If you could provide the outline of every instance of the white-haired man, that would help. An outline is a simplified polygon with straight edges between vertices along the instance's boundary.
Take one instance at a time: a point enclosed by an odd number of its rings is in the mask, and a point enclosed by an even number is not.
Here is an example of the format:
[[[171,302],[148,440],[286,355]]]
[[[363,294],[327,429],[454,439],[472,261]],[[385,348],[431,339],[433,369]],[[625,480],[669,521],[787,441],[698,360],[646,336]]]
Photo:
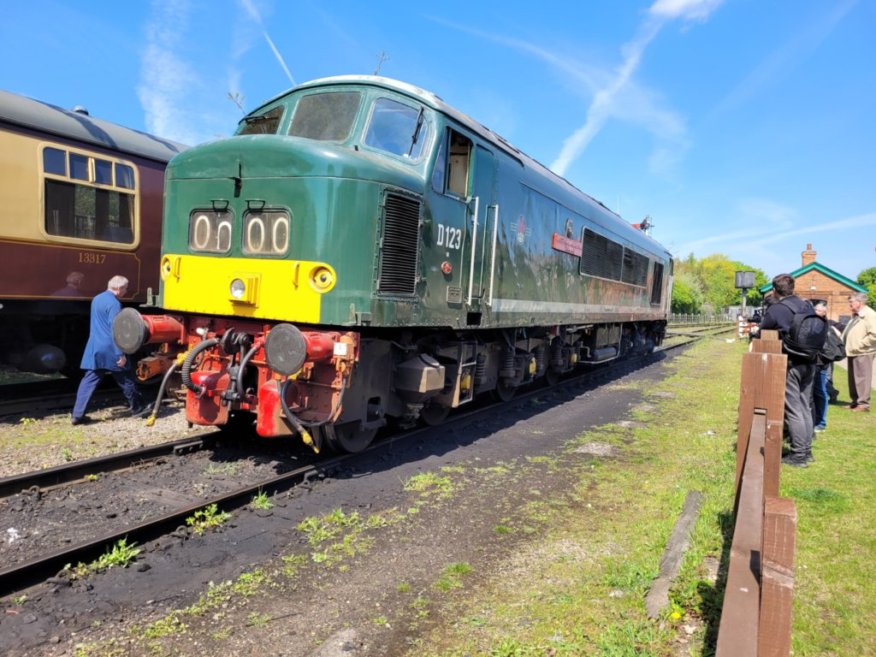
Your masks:
[[[121,310],[120,297],[124,297],[128,288],[128,279],[117,274],[108,281],[107,290],[95,296],[91,303],[90,316],[90,333],[80,366],[85,372],[77,392],[76,400],[72,413],[72,424],[76,425],[90,423],[90,418],[85,414],[87,406],[98,384],[105,374],[111,374],[127,399],[132,415],[137,416],[142,414],[146,409],[136,385],[132,370],[125,355],[116,345],[112,336],[112,326],[114,318]]]
[[[869,412],[874,358],[876,354],[876,312],[867,306],[867,293],[854,293],[849,298],[849,306],[852,312],[852,316],[843,333],[848,365],[849,388],[852,403],[846,407],[853,411]]]

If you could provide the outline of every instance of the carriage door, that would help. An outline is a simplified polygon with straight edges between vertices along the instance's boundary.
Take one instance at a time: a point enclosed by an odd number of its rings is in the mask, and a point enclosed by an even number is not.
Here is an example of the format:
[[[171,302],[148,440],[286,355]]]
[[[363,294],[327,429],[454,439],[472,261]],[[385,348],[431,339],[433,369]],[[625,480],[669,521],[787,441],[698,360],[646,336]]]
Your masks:
[[[468,206],[467,233],[466,240],[468,268],[464,275],[467,280],[465,298],[468,311],[468,324],[475,325],[480,324],[481,314],[484,310],[484,305],[491,302],[489,289],[492,281],[494,251],[492,247],[495,239],[496,227],[496,162],[493,153],[477,145],[475,151],[470,200]]]

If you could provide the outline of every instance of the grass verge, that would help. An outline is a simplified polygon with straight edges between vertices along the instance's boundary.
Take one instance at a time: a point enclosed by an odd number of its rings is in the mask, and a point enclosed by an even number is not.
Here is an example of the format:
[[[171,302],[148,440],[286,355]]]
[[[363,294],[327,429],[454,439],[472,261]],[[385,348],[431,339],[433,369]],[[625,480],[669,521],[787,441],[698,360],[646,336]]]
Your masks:
[[[569,461],[576,470],[577,488],[565,500],[537,500],[511,523],[540,527],[489,580],[446,605],[441,618],[408,652],[419,657],[590,655],[605,657],[713,655],[720,615],[724,579],[716,578],[719,564],[725,565],[731,537],[736,427],[741,358],[747,345],[714,340],[699,344],[666,365],[673,373],[657,386],[641,390],[646,400],[630,422],[600,427],[577,438],[568,452],[605,444],[614,458]],[[874,584],[874,490],[872,438],[876,433],[876,417],[831,407],[828,430],[815,441],[816,464],[806,470],[782,469],[782,494],[794,498],[798,506],[798,554],[793,633],[794,655],[873,655],[874,624],[869,610],[876,607]],[[689,490],[702,491],[704,503],[665,614],[658,620],[647,619],[643,599],[659,567],[660,556]],[[837,368],[837,384],[846,398],[845,371]],[[625,394],[630,388],[625,383],[615,394]]]

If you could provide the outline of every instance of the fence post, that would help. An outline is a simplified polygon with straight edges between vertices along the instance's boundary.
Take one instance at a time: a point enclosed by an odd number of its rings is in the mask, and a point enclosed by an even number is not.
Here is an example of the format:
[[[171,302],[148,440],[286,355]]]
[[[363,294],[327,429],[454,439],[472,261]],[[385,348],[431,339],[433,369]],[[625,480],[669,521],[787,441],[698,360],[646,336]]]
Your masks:
[[[790,646],[797,516],[793,500],[782,498],[768,498],[765,503],[763,522],[763,542],[761,562],[761,612],[758,627],[758,657],[787,657],[790,652]]]
[[[769,494],[778,495],[778,471],[780,464],[783,420],[784,416],[785,375],[787,366],[787,356],[783,354],[750,352],[743,355],[738,422],[737,465],[736,488],[739,489],[752,421],[756,407],[764,409],[766,416],[766,468],[770,483],[765,487],[769,489]]]

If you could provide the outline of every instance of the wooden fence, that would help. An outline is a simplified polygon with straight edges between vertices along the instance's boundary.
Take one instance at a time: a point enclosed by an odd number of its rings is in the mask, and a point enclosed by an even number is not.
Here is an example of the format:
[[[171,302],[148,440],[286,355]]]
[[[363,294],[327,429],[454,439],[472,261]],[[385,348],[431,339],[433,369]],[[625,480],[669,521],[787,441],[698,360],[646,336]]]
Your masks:
[[[752,351],[743,356],[738,424],[735,523],[715,657],[788,657],[790,650],[792,598],[794,585],[794,560],[797,517],[794,501],[778,497],[787,356],[781,353],[781,344],[775,331],[763,331],[760,339],[752,341]]]

